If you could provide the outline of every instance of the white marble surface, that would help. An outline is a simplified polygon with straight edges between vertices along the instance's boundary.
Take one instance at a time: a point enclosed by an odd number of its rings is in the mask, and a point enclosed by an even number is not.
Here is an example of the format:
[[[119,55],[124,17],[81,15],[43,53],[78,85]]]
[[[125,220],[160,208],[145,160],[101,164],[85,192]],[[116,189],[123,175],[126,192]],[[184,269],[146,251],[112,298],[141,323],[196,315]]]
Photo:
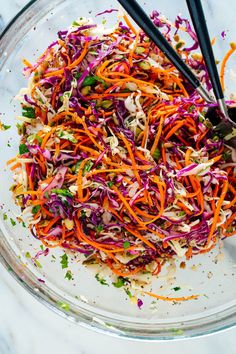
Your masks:
[[[113,351],[114,354],[142,354],[146,353],[185,354],[206,354],[236,354],[235,344],[236,328],[214,335],[197,339],[174,342],[162,343],[145,343],[123,340],[99,334],[68,322],[52,312],[37,301],[22,288],[6,271],[1,265],[0,267],[0,354],[97,354],[109,354]],[[24,0],[0,0],[0,14],[6,24],[10,19],[27,2]]]

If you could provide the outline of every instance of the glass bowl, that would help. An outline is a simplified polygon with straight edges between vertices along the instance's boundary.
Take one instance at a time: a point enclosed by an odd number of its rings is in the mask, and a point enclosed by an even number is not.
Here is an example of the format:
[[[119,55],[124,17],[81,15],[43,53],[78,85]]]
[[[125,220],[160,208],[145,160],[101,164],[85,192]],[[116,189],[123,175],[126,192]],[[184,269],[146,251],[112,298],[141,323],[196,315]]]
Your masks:
[[[61,250],[51,250],[49,256],[40,258],[41,268],[35,267],[27,257],[28,253],[35,255],[41,246],[20,223],[11,223],[11,219],[15,220],[19,210],[14,204],[9,189],[12,183],[11,173],[6,166],[6,161],[17,153],[19,139],[15,125],[15,117],[19,112],[19,104],[14,99],[20,88],[26,86],[26,80],[21,73],[23,56],[33,62],[53,40],[58,30],[65,29],[80,16],[92,17],[104,10],[118,7],[117,1],[107,0],[100,1],[90,0],[36,0],[29,3],[6,28],[0,40],[0,74],[1,120],[12,128],[0,134],[0,169],[1,173],[0,194],[0,259],[9,271],[33,296],[56,312],[71,320],[83,325],[105,333],[123,337],[150,340],[166,340],[197,336],[218,331],[233,326],[236,322],[236,285],[235,276],[236,254],[236,237],[225,240],[222,250],[218,246],[209,254],[197,256],[188,262],[185,269],[177,268],[174,282],[170,285],[164,276],[160,277],[153,286],[160,295],[173,291],[173,287],[181,287],[180,294],[187,295],[191,292],[200,295],[198,300],[176,304],[159,301],[153,303],[152,298],[145,297],[144,305],[141,310],[130,302],[123,289],[103,286],[96,280],[93,272],[81,265],[75,257],[69,256],[69,264],[75,278],[72,282],[64,278],[65,274],[60,265]],[[232,1],[224,8],[221,1],[210,1],[204,3],[211,35],[216,37],[217,41],[214,47],[217,59],[221,60],[234,36],[236,3]],[[141,2],[148,12],[156,8],[172,20],[179,13],[187,15],[185,1],[171,2],[171,7],[166,0]],[[232,92],[236,92],[236,77],[229,63],[226,76],[227,96]],[[116,13],[112,13],[105,18],[112,24],[116,19]],[[224,30],[226,34],[225,40],[220,34]],[[3,219],[6,212],[9,219]]]

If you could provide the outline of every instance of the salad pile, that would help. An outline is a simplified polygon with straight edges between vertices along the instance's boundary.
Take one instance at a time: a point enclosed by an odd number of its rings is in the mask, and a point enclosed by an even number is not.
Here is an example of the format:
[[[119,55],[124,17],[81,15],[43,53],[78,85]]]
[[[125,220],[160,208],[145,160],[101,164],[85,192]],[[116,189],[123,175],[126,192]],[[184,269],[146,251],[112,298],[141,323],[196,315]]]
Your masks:
[[[22,209],[21,219],[27,224],[33,235],[47,247],[59,247],[83,254],[86,259],[98,264],[103,263],[117,276],[128,278],[146,272],[155,275],[159,274],[164,263],[174,257],[190,258],[194,255],[210,251],[220,239],[234,235],[236,230],[236,191],[235,186],[236,152],[214,133],[211,124],[204,116],[208,106],[192,88],[158,48],[143,33],[132,26],[125,14],[124,19],[111,29],[93,23],[90,19],[80,18],[67,30],[58,32],[58,38],[48,47],[34,65],[25,60],[24,74],[28,79],[28,87],[19,92],[22,109],[18,128],[21,139],[19,154],[9,161],[14,175],[12,190],[15,201]],[[211,85],[202,57],[194,51],[199,47],[196,36],[187,20],[178,16],[174,25],[158,13],[153,11],[151,19],[162,31],[188,65],[192,68],[210,91]],[[192,43],[189,47],[181,38],[180,32],[189,35]],[[235,50],[232,43],[231,53]]]

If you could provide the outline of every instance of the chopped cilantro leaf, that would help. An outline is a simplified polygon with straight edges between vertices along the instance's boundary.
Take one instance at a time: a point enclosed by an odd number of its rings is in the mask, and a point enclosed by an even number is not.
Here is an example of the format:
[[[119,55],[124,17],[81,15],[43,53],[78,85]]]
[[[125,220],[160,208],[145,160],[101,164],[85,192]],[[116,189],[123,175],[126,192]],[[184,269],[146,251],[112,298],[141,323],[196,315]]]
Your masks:
[[[103,230],[103,225],[99,224],[99,225],[95,227],[96,232],[99,233]]]
[[[70,98],[71,96],[71,91],[65,91],[61,97],[60,96],[60,101],[63,102],[65,98]]]
[[[2,126],[4,130],[7,130],[11,128],[11,127],[12,126],[3,124]]]
[[[44,250],[44,245],[42,244],[41,243],[40,248],[43,252]]]
[[[33,135],[30,135],[27,137],[27,141],[29,144],[33,144],[35,140],[37,140],[39,145],[41,145],[42,141],[42,138],[36,134],[31,134]]]
[[[64,189],[52,189],[52,193],[54,193],[62,196],[66,196],[72,198],[73,198],[73,196],[68,190]]]
[[[68,257],[66,253],[62,256],[61,255],[61,259],[60,263],[62,267],[62,269],[68,268]]]
[[[75,78],[78,79],[82,76],[82,73],[78,72],[75,74]]]
[[[69,280],[71,280],[73,277],[72,272],[69,270],[68,270],[65,275],[65,278]]]
[[[13,227],[14,226],[16,225],[16,222],[11,218],[10,217],[10,221]]]
[[[81,217],[84,218],[86,217],[86,212],[83,210],[81,210]]]
[[[126,293],[129,297],[129,298],[133,298],[133,296],[130,291],[131,290],[125,289],[124,289]]]
[[[42,268],[42,266],[38,260],[34,260],[34,264],[37,266],[35,267]]]
[[[40,209],[40,205],[37,205],[33,207],[32,210],[32,214],[37,214],[37,213]]]
[[[107,86],[106,82],[99,77],[95,75],[91,76],[89,76],[85,77],[85,78],[82,83],[82,87],[95,85],[98,82],[102,83],[105,87]],[[78,72],[75,74],[75,78],[78,79],[82,76],[82,73]]]
[[[60,130],[56,132],[56,135],[60,138],[66,140],[67,140],[73,143],[77,143],[78,141],[74,136],[73,134],[68,132],[69,131],[67,131]]]
[[[8,217],[6,213],[3,214],[3,219],[4,221],[8,219]]]
[[[82,162],[82,161],[83,160],[79,161],[72,167],[72,171],[76,173],[77,173]]]
[[[193,105],[191,105],[188,110],[188,112],[190,112],[191,113],[196,107]]]
[[[129,241],[125,241],[123,245],[124,249],[126,249],[130,247],[130,242]]]
[[[26,153],[29,152],[28,147],[24,144],[20,144],[19,149],[19,154],[21,155]]]
[[[231,156],[231,152],[223,152],[222,156],[225,161],[226,161],[230,160]]]
[[[91,169],[93,165],[93,162],[91,161],[89,161],[85,164],[83,172],[85,173],[86,171],[86,173],[90,172]]]
[[[174,287],[173,289],[174,291],[178,291],[182,289],[179,287]]]
[[[44,194],[44,196],[47,200],[49,198],[49,194],[47,190]]]
[[[82,86],[91,86],[95,84],[96,84],[97,80],[96,77],[92,76],[87,76],[83,81]]]
[[[98,282],[100,282],[101,285],[104,285],[109,286],[105,279],[104,278],[100,278],[98,273],[97,275],[96,273],[95,277]]]
[[[31,256],[29,252],[26,252],[25,255],[26,258],[31,258]]]
[[[22,225],[25,229],[26,227],[26,226],[25,222],[22,222]]]
[[[183,335],[184,333],[184,331],[180,329],[176,329],[174,328],[170,330],[172,331],[171,332],[175,335]]]
[[[22,116],[29,118],[35,119],[36,117],[36,116],[34,108],[30,107],[23,107],[22,114]]]
[[[160,160],[159,159],[161,155],[161,153],[159,149],[158,148],[156,149],[155,150],[153,154],[153,158],[156,160]]]
[[[73,21],[72,24],[72,26],[76,26],[76,27],[80,26],[78,22],[77,21]]]
[[[57,303],[61,309],[66,310],[64,311],[69,311],[70,309],[70,305],[66,303],[61,302],[57,302]]]
[[[126,279],[122,277],[119,276],[117,279],[117,281],[112,283],[114,287],[119,288],[120,288],[125,285]]]
[[[110,182],[107,182],[108,187],[111,188],[114,184],[114,182],[112,181],[108,181]]]

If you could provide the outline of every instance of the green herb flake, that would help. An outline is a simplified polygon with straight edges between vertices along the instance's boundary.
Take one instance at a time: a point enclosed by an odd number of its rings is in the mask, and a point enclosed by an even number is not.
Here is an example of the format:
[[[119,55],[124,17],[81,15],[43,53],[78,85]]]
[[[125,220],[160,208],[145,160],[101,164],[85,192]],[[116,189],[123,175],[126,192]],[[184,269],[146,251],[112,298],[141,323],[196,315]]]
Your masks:
[[[71,271],[69,270],[68,270],[65,275],[65,279],[72,280],[73,279],[73,275]]]
[[[77,27],[81,26],[80,25],[77,21],[73,21],[72,24],[72,26]]]
[[[10,217],[10,221],[13,227],[14,225],[15,227],[16,223],[15,220],[11,218]]]
[[[114,287],[119,288],[123,287],[125,285],[126,281],[126,279],[120,276],[117,278],[117,281],[112,283]]]
[[[7,146],[10,147],[11,147],[11,145],[8,141]]]
[[[90,172],[91,169],[93,165],[93,162],[91,161],[89,161],[85,164],[83,172],[86,173]]]
[[[42,138],[36,134],[32,134],[27,137],[27,141],[29,144],[33,144],[36,139],[37,141],[40,146],[42,142]]]
[[[37,205],[33,207],[32,210],[32,214],[37,214],[40,209],[40,205]]]
[[[49,194],[47,190],[44,194],[44,197],[47,199],[49,199]]]
[[[172,334],[177,335],[183,335],[184,333],[185,332],[181,329],[177,329],[173,328],[174,329],[171,329]]]
[[[102,231],[103,231],[103,226],[104,225],[100,224],[99,225],[95,227],[96,232],[99,233]]]
[[[84,218],[86,217],[86,212],[83,210],[81,210],[81,217]]]
[[[25,222],[22,222],[22,225],[25,229],[26,227],[26,226]]]
[[[51,190],[53,194],[54,193],[62,196],[73,198],[72,192],[71,194],[68,190],[64,189],[53,189]]]
[[[39,268],[42,268],[42,266],[40,262],[38,260],[34,260],[34,264]]]
[[[40,248],[43,252],[44,250],[44,245],[42,244],[41,243]]]
[[[19,147],[19,154],[21,155],[26,153],[29,152],[28,147],[27,148],[26,144],[20,144]]]
[[[111,188],[114,184],[114,182],[112,181],[108,181],[110,182],[107,182],[108,187]]]
[[[92,76],[87,76],[84,80],[82,84],[82,87],[91,86],[97,83],[97,81],[96,77]]]
[[[131,298],[132,300],[133,296],[129,289],[124,289],[129,298]]]
[[[25,255],[26,258],[30,259],[31,257],[30,253],[28,252],[26,252]]]
[[[177,291],[181,290],[181,287],[175,287],[171,290]]]
[[[95,276],[96,280],[99,282],[100,282],[101,285],[104,285],[109,286],[105,279],[100,277],[99,276],[98,272]]]
[[[61,302],[57,302],[58,306],[62,309],[66,311],[69,311],[70,309],[70,305],[66,303]]]
[[[75,144],[79,141],[74,137],[74,135],[73,134],[66,131],[60,130],[56,132],[56,134],[59,138],[70,141],[71,142]]]
[[[8,218],[7,214],[5,212],[3,215],[3,219],[5,222]]]
[[[223,152],[222,156],[224,160],[225,161],[229,161],[231,158],[231,152]]]
[[[232,233],[234,229],[231,225],[230,228],[229,226],[226,230],[227,233]]]
[[[33,119],[37,118],[36,117],[35,111],[33,107],[23,107],[22,114],[22,116]]]
[[[63,102],[65,98],[70,98],[72,93],[70,92],[72,91],[65,91],[61,97],[60,96],[60,101]]]
[[[181,49],[183,47],[184,43],[183,41],[179,41],[176,45],[175,48],[176,46],[176,50]]]
[[[11,128],[11,126],[9,125],[2,124],[2,126],[3,130],[7,130]]]
[[[126,249],[130,247],[130,242],[129,241],[125,241],[123,244],[124,249]]]
[[[191,105],[188,110],[189,113],[190,111],[190,113],[196,108],[195,105]]]
[[[159,160],[160,156],[161,158],[161,153],[159,149],[158,148],[156,149],[155,150],[153,154],[154,161],[155,160]]]
[[[183,216],[187,214],[183,211],[180,211],[179,214],[179,216]]]
[[[60,262],[62,269],[68,268],[68,257],[66,253],[62,256],[61,257],[61,261]]]
[[[75,78],[78,79],[82,76],[82,73],[78,72],[76,73],[75,74]]]
[[[85,77],[85,78],[82,83],[82,87],[91,86],[95,85],[98,82],[102,83],[106,88],[107,86],[106,82],[99,77],[95,75],[91,76],[89,76]],[[82,76],[82,73],[78,72],[75,74],[75,78],[78,79]]]

